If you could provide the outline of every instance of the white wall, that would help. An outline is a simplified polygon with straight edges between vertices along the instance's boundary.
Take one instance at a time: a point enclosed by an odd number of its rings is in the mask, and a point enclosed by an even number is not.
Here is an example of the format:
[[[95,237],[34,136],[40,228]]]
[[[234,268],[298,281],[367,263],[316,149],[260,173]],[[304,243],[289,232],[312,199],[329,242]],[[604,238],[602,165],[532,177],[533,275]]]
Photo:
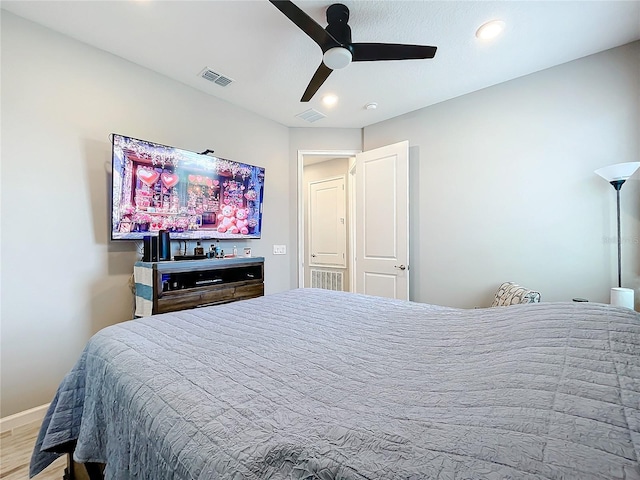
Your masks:
[[[593,172],[597,168],[617,162],[640,161],[640,41],[486,89],[364,128],[364,150],[407,139],[410,143],[412,247],[411,252],[411,299],[422,302],[465,307],[488,305],[500,282],[512,280],[540,290],[545,301],[570,301],[575,296],[608,303],[610,287],[617,286],[615,190]],[[636,310],[640,303],[640,173],[635,174],[622,188],[623,286],[636,288]]]
[[[2,11],[2,107],[1,220],[2,302],[1,311],[2,417],[50,401],[60,380],[73,364],[89,337],[102,327],[132,318],[132,295],[127,284],[138,256],[135,244],[109,242],[110,149],[109,134],[115,132],[191,150],[215,149],[217,155],[266,167],[263,239],[234,244],[252,246],[254,255],[265,255],[265,289],[267,294],[291,288],[296,265],[291,256],[271,256],[271,244],[287,243],[295,229],[295,194],[290,181],[296,165],[290,161],[289,129],[106,53],[60,35]]]

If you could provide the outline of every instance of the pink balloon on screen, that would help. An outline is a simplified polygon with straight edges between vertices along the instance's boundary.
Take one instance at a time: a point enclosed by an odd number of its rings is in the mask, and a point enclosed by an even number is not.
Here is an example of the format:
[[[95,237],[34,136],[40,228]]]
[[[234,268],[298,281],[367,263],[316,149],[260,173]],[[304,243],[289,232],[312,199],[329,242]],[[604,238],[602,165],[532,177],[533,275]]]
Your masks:
[[[154,170],[143,168],[139,168],[137,171],[137,175],[140,180],[147,185],[151,186],[155,184],[160,176],[158,172]]]
[[[172,188],[178,183],[179,179],[177,175],[172,173],[162,173],[161,175],[161,179],[162,183],[167,187],[165,188]]]

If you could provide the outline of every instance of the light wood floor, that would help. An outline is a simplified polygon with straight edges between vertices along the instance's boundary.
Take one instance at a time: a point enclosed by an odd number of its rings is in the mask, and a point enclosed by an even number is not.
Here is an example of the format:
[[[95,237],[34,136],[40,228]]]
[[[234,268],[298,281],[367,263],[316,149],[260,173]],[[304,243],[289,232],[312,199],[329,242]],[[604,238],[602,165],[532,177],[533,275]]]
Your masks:
[[[41,421],[39,421],[2,433],[0,440],[0,479],[5,480],[27,480],[30,459],[40,426]],[[62,480],[66,463],[66,455],[58,459],[33,479],[37,480]]]

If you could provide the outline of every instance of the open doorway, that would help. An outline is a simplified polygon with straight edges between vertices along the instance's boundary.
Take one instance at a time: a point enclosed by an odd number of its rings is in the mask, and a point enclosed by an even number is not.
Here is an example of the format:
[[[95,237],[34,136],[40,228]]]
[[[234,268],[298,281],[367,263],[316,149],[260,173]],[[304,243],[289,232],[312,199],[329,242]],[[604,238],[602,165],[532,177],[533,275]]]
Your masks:
[[[343,150],[321,151],[298,151],[298,286],[322,288],[344,291],[352,291],[353,245],[354,237],[353,224],[353,172],[356,150]]]
[[[409,299],[409,142],[404,141],[363,152],[351,151],[298,151],[298,216],[299,286],[323,288],[401,299]]]

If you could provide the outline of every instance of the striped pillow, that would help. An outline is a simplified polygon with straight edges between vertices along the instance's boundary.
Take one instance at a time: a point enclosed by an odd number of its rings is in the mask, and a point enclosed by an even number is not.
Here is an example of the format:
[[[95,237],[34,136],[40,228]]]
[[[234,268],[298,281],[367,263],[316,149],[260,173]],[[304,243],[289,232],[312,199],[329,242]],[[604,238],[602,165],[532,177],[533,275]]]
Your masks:
[[[513,282],[505,282],[499,287],[491,307],[502,306],[506,306],[518,304],[535,303],[540,303],[541,295],[539,292],[527,289]]]

